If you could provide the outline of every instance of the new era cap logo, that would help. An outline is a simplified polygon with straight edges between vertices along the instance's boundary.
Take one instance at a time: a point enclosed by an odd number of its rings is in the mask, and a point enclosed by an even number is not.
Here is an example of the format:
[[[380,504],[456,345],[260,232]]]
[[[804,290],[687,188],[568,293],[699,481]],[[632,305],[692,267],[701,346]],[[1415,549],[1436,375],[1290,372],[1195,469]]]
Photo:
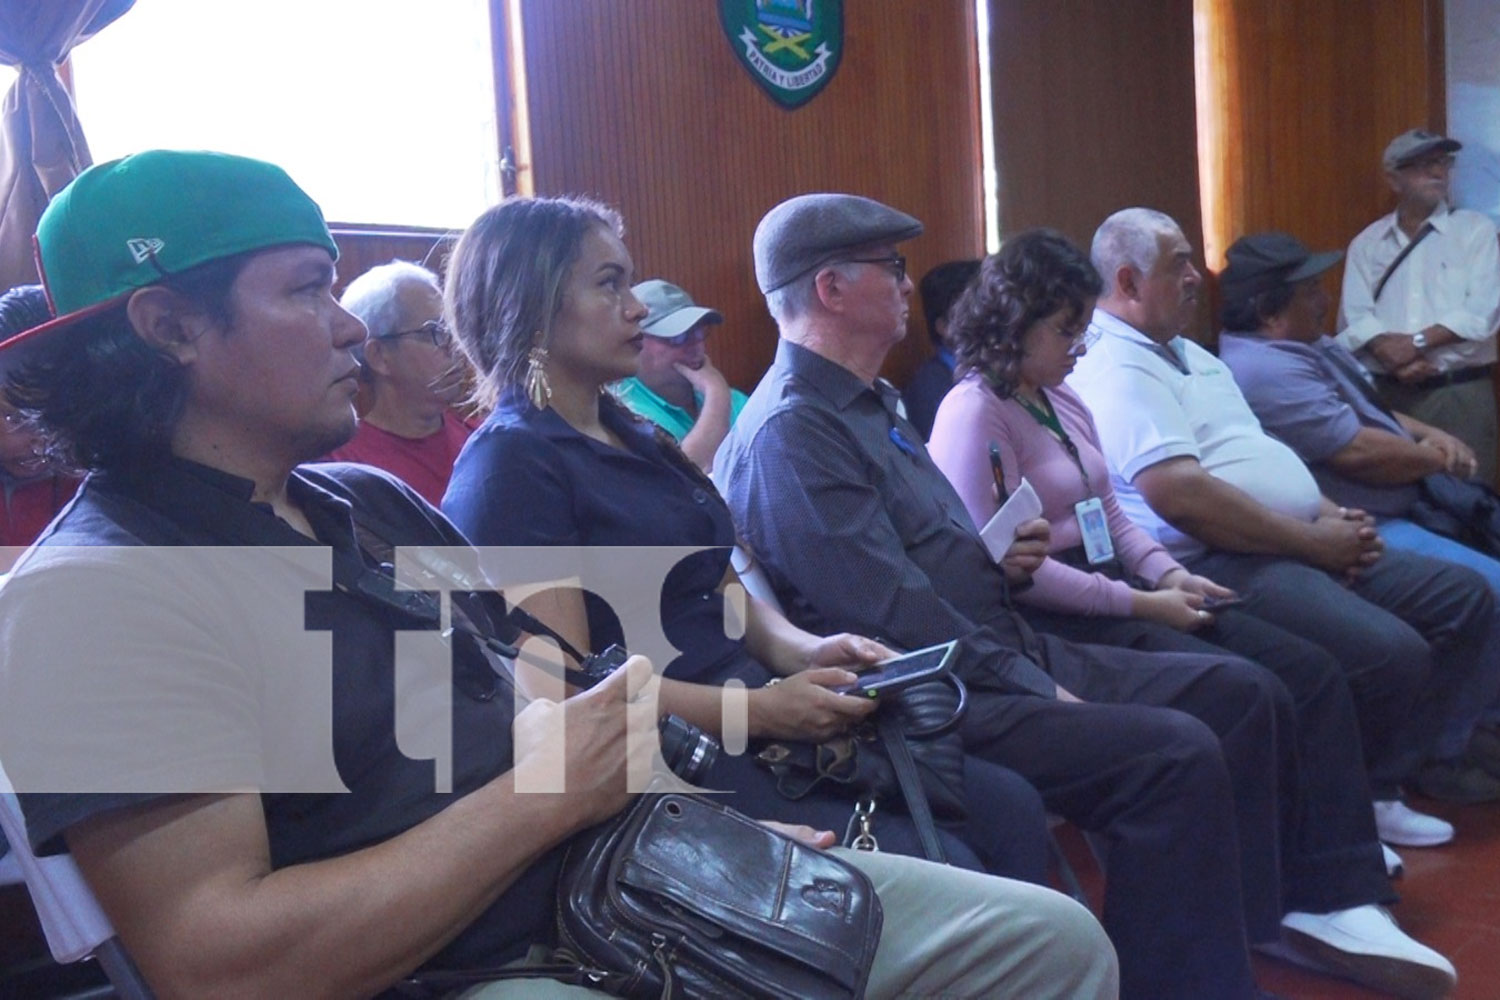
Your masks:
[[[164,241],[157,238],[136,238],[127,240],[127,246],[136,263],[143,263],[164,248]]]

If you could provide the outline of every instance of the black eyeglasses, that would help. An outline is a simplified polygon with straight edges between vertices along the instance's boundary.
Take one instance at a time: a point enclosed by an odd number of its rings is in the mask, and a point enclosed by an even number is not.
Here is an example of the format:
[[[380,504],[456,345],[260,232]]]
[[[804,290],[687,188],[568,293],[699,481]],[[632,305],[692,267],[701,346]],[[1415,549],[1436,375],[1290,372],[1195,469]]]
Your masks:
[[[410,336],[423,336],[436,348],[448,348],[451,343],[451,333],[441,319],[435,319],[426,322],[417,328],[380,335],[375,339],[392,340]]]
[[[900,254],[887,257],[875,258],[848,258],[844,262],[878,265],[888,268],[894,275],[898,284],[907,277],[907,259]]]

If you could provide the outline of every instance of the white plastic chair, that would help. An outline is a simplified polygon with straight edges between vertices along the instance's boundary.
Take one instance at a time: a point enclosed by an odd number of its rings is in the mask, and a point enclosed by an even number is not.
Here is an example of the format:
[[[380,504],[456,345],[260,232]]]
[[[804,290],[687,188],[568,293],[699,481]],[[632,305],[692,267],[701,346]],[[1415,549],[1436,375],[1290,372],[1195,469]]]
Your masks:
[[[6,857],[27,887],[53,957],[58,963],[67,964],[91,958],[98,961],[120,1000],[155,1000],[151,991],[119,941],[111,925],[69,854],[37,858],[31,848],[19,803],[4,772],[0,768],[0,828],[11,848]]]

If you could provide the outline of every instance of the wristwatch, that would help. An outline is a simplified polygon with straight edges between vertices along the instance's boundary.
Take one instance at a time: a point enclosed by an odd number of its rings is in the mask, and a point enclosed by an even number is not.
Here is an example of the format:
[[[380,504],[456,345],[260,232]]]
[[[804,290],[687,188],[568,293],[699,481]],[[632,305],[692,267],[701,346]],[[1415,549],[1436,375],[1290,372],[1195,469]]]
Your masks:
[[[1424,330],[1415,334],[1412,339],[1413,347],[1420,352],[1424,351],[1428,346],[1428,341]]]

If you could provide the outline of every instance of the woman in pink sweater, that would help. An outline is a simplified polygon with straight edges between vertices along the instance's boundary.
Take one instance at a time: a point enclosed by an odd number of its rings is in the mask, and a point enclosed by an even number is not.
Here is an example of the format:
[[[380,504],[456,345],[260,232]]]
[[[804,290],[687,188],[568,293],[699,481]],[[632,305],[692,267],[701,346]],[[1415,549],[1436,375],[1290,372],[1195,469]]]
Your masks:
[[[1181,567],[1155,540],[1129,520],[1117,502],[1089,409],[1063,382],[1092,339],[1090,321],[1101,280],[1082,253],[1057,234],[1037,230],[1014,239],[1003,254],[991,258],[949,318],[949,337],[963,375],[940,405],[928,449],[954,486],[977,524],[982,526],[999,508],[997,477],[1012,492],[1024,476],[1038,493],[1051,528],[1050,556],[1034,574],[1034,585],[1018,597],[1041,612],[1039,626],[1089,641],[1141,645],[1142,628],[1118,626],[1132,619],[1190,632],[1213,624],[1213,615],[1203,607],[1206,598],[1230,598],[1230,591]],[[1161,636],[1155,645],[1171,649],[1200,648]],[[1084,545],[1083,522],[1093,526],[1092,549]]]
[[[932,458],[952,482],[977,525],[983,525],[999,507],[1000,482],[1008,495],[1024,476],[1037,492],[1052,530],[1049,554],[1018,599],[1030,605],[1025,616],[1039,630],[1079,641],[1166,652],[1233,652],[1259,663],[1285,682],[1296,704],[1298,757],[1314,764],[1300,769],[1302,804],[1287,804],[1284,862],[1292,867],[1351,864],[1352,869],[1297,905],[1320,912],[1346,906],[1362,892],[1378,892],[1380,877],[1369,790],[1353,701],[1339,665],[1325,649],[1237,608],[1208,611],[1205,601],[1234,595],[1211,580],[1191,574],[1127,517],[1117,502],[1091,413],[1063,382],[1090,341],[1090,321],[1102,281],[1084,254],[1056,232],[1037,229],[1011,239],[1000,254],[991,256],[949,314],[946,334],[957,361],[958,382],[939,406],[929,447]],[[1314,824],[1296,822],[1310,810],[1320,818]],[[1387,852],[1385,866],[1393,870],[1400,860]]]

